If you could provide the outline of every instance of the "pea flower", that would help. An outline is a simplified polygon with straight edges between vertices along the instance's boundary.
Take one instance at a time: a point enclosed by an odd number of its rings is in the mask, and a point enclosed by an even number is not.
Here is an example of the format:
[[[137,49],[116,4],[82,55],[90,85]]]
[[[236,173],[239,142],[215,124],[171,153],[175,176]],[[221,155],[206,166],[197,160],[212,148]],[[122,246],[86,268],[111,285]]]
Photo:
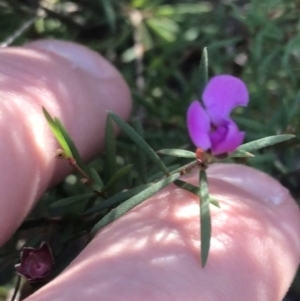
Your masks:
[[[249,99],[248,89],[242,80],[230,75],[218,75],[211,79],[206,86],[202,95],[202,100],[205,107],[197,100],[193,101],[190,105],[187,112],[187,126],[190,137],[195,146],[205,151],[210,150],[213,155],[217,155],[232,152],[242,143],[245,133],[240,131],[239,130],[235,122],[230,118],[230,114],[233,109],[238,106],[247,106]]]
[[[16,269],[17,273],[23,276],[28,280],[32,282],[38,281],[44,278],[49,275],[49,274],[52,269],[54,262],[53,255],[50,247],[48,243],[43,242],[39,248],[24,247],[21,253],[21,262],[16,265]]]

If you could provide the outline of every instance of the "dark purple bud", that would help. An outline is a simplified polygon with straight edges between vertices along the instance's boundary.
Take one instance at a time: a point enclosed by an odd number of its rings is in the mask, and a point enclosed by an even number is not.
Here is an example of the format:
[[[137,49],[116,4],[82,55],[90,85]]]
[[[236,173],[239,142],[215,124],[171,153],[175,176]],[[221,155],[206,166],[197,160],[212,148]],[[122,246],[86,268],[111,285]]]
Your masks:
[[[28,280],[32,282],[39,281],[48,276],[53,267],[54,261],[53,255],[50,247],[48,243],[43,242],[39,248],[25,247],[22,249],[21,256],[21,262],[15,266],[17,273],[23,276]]]

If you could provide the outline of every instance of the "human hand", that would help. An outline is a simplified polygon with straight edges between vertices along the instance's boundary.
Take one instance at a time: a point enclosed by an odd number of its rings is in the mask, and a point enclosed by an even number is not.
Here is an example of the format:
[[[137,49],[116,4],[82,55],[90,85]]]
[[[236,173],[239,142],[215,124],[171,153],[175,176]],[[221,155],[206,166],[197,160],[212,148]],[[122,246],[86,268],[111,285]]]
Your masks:
[[[199,256],[199,208],[196,197],[171,185],[101,231],[87,247],[62,274],[27,299],[29,301],[52,300],[91,300],[118,301],[124,300],[163,301],[167,300],[232,301],[280,301],[288,289],[300,260],[300,216],[298,208],[285,188],[267,175],[247,167],[238,165],[213,165],[207,170],[211,194],[221,203],[221,209],[211,207],[213,232],[208,262],[205,268],[201,267]],[[110,110],[124,118],[128,117],[131,107],[129,90],[119,73],[108,63],[98,55],[78,45],[55,41],[41,41],[19,48],[0,49],[0,98],[2,145],[0,163],[2,170],[0,185],[0,222],[1,226],[0,241],[1,246],[20,224],[36,201],[47,188],[63,179],[70,169],[54,157],[57,145],[40,110],[43,105],[51,114],[58,117],[67,128],[84,158],[88,160],[97,154],[103,145],[104,129],[106,110]],[[196,175],[188,175],[185,179],[196,183]]]

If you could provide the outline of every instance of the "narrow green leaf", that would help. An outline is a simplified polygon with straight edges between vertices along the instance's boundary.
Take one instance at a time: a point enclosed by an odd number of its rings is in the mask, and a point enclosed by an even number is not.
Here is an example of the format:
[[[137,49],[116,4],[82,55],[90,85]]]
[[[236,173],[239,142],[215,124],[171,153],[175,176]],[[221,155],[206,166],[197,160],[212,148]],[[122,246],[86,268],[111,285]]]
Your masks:
[[[107,190],[111,187],[116,183],[120,180],[119,179],[123,177],[129,173],[133,166],[134,165],[131,164],[127,165],[118,170],[109,181],[105,186],[102,191],[106,191]]]
[[[92,208],[88,209],[85,213],[85,214],[89,214],[101,211],[101,210],[109,208],[118,204],[139,193],[147,188],[153,184],[146,184],[138,187],[133,188],[126,191],[124,191],[120,192],[96,205]]]
[[[145,154],[141,148],[139,147],[137,147],[138,158],[138,162],[137,167],[140,173],[143,184],[147,182],[147,159]],[[144,139],[144,133],[142,125],[139,118],[134,121],[134,127],[137,133]]]
[[[148,183],[157,181],[157,180],[161,179],[164,175],[164,173],[160,171],[158,172],[152,173],[154,172],[149,171],[150,176],[148,177],[147,181]],[[180,164],[176,164],[168,166],[168,168],[170,172],[170,174],[174,174],[174,173],[180,172]],[[176,172],[175,171],[176,169]]]
[[[250,142],[242,145],[237,148],[237,151],[241,151],[248,152],[270,146],[289,140],[295,137],[295,135],[289,134],[285,134],[281,135],[276,135],[267,137]]]
[[[215,206],[216,207],[221,208],[220,204],[219,203],[216,199],[213,198],[211,194],[209,194],[209,203]]]
[[[190,192],[197,196],[199,196],[199,187],[198,187],[194,185],[178,179],[179,180],[174,181],[174,184],[177,186]],[[209,197],[209,202],[213,205],[219,208],[220,208],[220,205],[218,201],[214,199],[210,194]]]
[[[69,146],[59,128],[56,122],[50,115],[47,110],[43,107],[42,109],[44,115],[53,134],[59,143],[63,150],[66,157],[70,158],[74,156],[73,155]]]
[[[68,158],[74,158],[76,162],[82,169],[86,171],[88,169],[87,168],[84,164],[78,151],[73,141],[69,135],[67,131],[61,122],[58,118],[52,118],[45,108],[43,108],[43,112],[46,119],[54,135],[58,141],[62,148],[64,152],[64,155]]]
[[[154,42],[152,36],[149,31],[147,27],[146,27],[144,22],[141,22],[136,29],[137,29],[138,32],[140,37],[141,37],[141,41],[143,46],[145,50],[149,50],[149,49],[153,48],[154,44]]]
[[[207,47],[204,47],[202,52],[200,64],[199,69],[199,101],[202,101],[202,96],[204,89],[207,84],[208,80],[208,56]]]
[[[79,166],[84,170],[87,171],[87,168],[82,159],[77,148],[76,148],[75,144],[72,139],[68,133],[66,129],[58,118],[55,118],[54,120],[58,128],[67,144],[71,151],[73,157],[78,165]]]
[[[166,16],[170,17],[175,15],[192,14],[198,14],[210,12],[213,6],[208,2],[202,2],[204,3],[195,4],[189,3],[185,4],[185,3],[173,5],[161,5],[157,7],[156,12],[156,16]]]
[[[116,157],[116,141],[114,132],[113,128],[113,124],[110,116],[108,113],[106,121],[105,136],[105,147],[107,162],[106,160],[109,177],[109,178],[113,177],[117,170]]]
[[[103,227],[117,219],[139,204],[153,195],[160,190],[168,185],[173,182],[180,177],[180,173],[178,173],[171,176],[165,178],[147,188],[143,191],[132,197],[114,209],[100,220],[98,223],[96,223],[91,232],[94,234]]]
[[[177,23],[173,20],[169,18],[162,18],[164,17],[158,18],[153,17],[146,19],[146,21],[147,25],[151,28],[154,33],[155,33],[161,38],[167,42],[173,42],[177,39],[179,30],[180,29]]]
[[[62,199],[56,201],[49,206],[52,208],[57,208],[72,205],[77,203],[88,199],[95,196],[95,193],[93,192],[88,192],[90,193],[86,193],[79,195],[73,196]]]
[[[206,171],[201,169],[199,173],[199,180],[200,184],[199,195],[198,193],[200,200],[200,214],[201,236],[201,258],[202,266],[204,267],[207,261],[209,253],[210,246],[211,232],[211,220],[209,204],[210,204],[209,195],[206,172],[204,172]]]
[[[256,156],[251,153],[241,150],[237,150],[235,151],[227,157],[230,158],[251,158]]]
[[[104,186],[103,182],[99,174],[95,168],[91,167],[89,167],[89,174],[93,182],[92,185],[93,190],[97,191],[101,191]]]
[[[133,140],[136,145],[142,149],[145,153],[153,162],[155,164],[166,174],[168,175],[168,169],[159,157],[155,152],[146,142],[135,130],[119,117],[111,112],[109,114],[115,123]]]
[[[191,158],[195,159],[196,156],[195,153],[190,151],[178,149],[163,149],[156,152],[159,154],[160,154],[172,156],[187,158]]]
[[[176,173],[179,172],[182,174],[185,174],[189,172],[194,169],[194,168],[198,166],[198,165],[197,161],[193,161],[185,165],[171,171],[170,174]]]
[[[116,27],[116,14],[112,4],[112,1],[108,0],[102,0],[100,1],[104,9],[107,20],[111,30],[112,31],[114,32]]]

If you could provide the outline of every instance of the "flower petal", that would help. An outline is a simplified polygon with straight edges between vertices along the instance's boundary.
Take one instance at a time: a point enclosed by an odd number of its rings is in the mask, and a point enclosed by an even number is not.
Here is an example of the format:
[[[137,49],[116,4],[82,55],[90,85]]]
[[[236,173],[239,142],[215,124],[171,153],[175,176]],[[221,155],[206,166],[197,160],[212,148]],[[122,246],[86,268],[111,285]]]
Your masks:
[[[228,119],[231,112],[235,107],[240,106],[247,106],[249,99],[249,95],[248,90],[244,82],[238,78],[230,75],[219,75],[212,78],[208,83],[202,95],[203,101],[206,107],[207,112],[211,119],[212,123],[217,127],[224,119]]]
[[[21,262],[27,259],[30,254],[36,250],[36,248],[28,247],[23,247],[22,251],[21,252]]]
[[[205,150],[209,149],[211,146],[209,135],[210,129],[210,121],[209,117],[198,100],[192,102],[188,109],[187,114],[187,124],[189,135],[195,146]]]
[[[212,145],[212,153],[215,155],[232,152],[241,144],[244,138],[245,134],[244,132],[239,131],[239,130],[236,124],[231,120],[226,120],[213,132],[210,135],[210,137]]]

